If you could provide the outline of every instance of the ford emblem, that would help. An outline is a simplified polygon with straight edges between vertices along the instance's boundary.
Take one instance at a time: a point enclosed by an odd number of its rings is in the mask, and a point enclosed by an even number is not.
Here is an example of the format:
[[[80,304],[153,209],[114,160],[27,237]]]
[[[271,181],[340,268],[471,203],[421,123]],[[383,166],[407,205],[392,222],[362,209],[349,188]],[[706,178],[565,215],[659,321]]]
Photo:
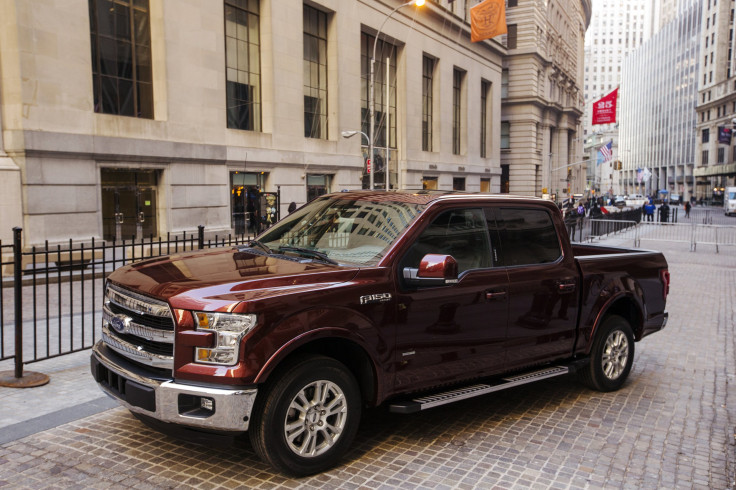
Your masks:
[[[119,314],[112,317],[110,321],[110,324],[115,331],[119,333],[124,333],[129,325],[132,319],[128,316]]]

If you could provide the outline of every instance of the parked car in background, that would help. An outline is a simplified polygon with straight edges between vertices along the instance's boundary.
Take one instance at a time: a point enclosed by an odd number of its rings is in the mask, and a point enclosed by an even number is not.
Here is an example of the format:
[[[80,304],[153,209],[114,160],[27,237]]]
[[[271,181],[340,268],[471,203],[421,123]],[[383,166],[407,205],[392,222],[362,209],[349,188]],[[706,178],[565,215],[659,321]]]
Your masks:
[[[670,197],[670,203],[668,204],[674,205],[678,205],[682,204],[682,199],[680,195],[678,194],[671,194]]]
[[[624,196],[618,195],[620,196],[615,196],[614,200],[614,204],[615,206],[620,208],[625,207],[626,203],[626,200]]]
[[[736,215],[736,187],[726,187],[724,195],[724,211],[727,216]]]
[[[633,194],[625,197],[625,202],[626,206],[633,207],[640,207],[644,205],[647,201],[645,197],[639,194]]]

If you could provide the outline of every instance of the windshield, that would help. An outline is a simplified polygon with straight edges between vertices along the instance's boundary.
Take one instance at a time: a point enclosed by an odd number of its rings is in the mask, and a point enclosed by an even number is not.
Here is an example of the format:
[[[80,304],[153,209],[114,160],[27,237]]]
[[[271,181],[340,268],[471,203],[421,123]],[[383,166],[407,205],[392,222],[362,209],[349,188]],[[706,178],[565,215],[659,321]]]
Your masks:
[[[331,261],[375,266],[390,246],[424,208],[423,204],[398,202],[342,199],[338,196],[318,198],[299,210],[288,216],[259,237],[258,241],[274,253],[287,253],[301,255],[307,258],[318,258],[321,254]]]

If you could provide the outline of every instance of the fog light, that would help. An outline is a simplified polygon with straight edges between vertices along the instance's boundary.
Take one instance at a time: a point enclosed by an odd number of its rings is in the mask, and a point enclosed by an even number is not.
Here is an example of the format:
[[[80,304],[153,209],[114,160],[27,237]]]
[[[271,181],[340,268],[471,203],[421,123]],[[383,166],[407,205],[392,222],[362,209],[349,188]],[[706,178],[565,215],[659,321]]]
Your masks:
[[[209,411],[214,411],[214,401],[212,398],[208,398],[202,397],[200,400],[200,404],[201,408],[202,408]]]

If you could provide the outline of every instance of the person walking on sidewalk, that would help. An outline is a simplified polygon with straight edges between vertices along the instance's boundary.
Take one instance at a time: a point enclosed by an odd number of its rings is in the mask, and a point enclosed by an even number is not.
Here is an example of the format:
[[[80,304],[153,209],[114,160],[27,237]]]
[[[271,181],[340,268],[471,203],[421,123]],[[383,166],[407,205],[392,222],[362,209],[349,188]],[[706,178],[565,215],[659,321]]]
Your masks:
[[[685,217],[688,218],[690,214],[691,208],[692,207],[690,201],[687,201],[685,204],[684,208],[685,210]]]

